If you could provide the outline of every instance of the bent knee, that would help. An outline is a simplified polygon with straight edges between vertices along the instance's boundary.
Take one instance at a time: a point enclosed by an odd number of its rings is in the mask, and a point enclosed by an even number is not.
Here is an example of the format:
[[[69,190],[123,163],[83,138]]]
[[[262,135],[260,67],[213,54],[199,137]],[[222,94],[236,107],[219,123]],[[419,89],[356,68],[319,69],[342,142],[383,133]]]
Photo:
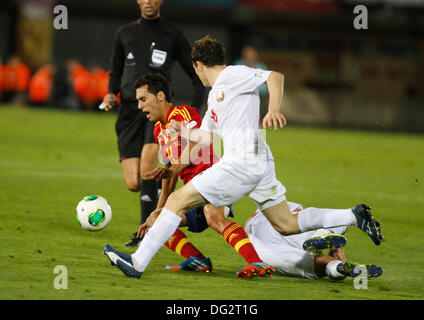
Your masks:
[[[125,180],[127,189],[133,192],[138,192],[140,189],[140,184],[138,180],[133,179]]]
[[[288,236],[300,233],[300,231],[297,220],[293,214],[293,217],[289,217],[291,218],[289,219],[280,220],[277,224],[277,222],[271,223],[275,230],[281,234],[283,236]]]

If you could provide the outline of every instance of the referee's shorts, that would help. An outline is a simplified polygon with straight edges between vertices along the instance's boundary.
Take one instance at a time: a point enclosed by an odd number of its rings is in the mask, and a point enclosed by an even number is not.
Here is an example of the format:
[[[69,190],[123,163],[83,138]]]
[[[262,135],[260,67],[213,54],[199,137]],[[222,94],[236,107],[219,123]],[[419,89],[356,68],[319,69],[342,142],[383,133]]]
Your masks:
[[[143,146],[150,143],[156,143],[153,131],[154,127],[154,123],[149,121],[144,113],[138,109],[138,101],[123,101],[119,107],[118,115],[115,127],[118,140],[118,146],[120,161],[124,160],[128,158],[140,157]]]

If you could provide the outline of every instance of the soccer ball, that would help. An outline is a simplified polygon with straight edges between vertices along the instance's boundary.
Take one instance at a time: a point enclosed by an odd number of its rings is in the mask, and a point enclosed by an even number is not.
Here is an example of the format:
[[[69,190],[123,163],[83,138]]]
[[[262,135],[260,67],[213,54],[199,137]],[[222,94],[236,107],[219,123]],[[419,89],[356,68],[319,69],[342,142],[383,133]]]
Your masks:
[[[112,218],[112,210],[110,205],[106,199],[100,196],[96,195],[91,195],[83,198],[78,204],[76,208],[76,217],[77,221],[81,227],[86,230],[93,231],[98,231],[104,229],[110,222]]]

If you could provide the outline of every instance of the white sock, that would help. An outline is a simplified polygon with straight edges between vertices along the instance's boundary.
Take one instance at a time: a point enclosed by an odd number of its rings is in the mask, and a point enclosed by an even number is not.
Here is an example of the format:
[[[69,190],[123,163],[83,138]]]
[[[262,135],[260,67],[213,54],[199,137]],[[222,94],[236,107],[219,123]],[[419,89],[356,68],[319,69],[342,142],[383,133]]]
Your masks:
[[[303,232],[324,228],[325,229],[342,226],[349,226],[351,225],[356,226],[356,219],[351,209],[322,209],[311,207],[303,210],[298,213],[298,222],[300,230]]]
[[[328,277],[333,280],[342,280],[347,277],[337,271],[337,265],[343,262],[339,260],[335,260],[330,262],[326,265],[326,267],[325,271]]]
[[[141,242],[138,249],[132,256],[133,265],[136,270],[140,272],[144,272],[150,262],[162,246],[166,243],[176,230],[181,222],[182,218],[176,214],[164,208],[155,222]]]
[[[336,227],[328,229],[330,232],[330,233],[342,235],[347,231],[347,227],[346,226],[342,226],[340,227]]]

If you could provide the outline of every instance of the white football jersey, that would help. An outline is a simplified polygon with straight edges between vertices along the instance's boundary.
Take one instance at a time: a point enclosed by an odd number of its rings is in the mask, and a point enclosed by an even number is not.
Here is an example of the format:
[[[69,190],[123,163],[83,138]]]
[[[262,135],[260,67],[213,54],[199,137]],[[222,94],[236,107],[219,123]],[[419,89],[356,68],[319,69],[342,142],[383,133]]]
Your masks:
[[[237,66],[228,66],[220,73],[209,94],[208,99],[208,109],[203,119],[201,129],[213,132],[219,135],[223,142],[224,155],[222,159],[232,160],[255,159],[259,157],[267,159],[273,159],[272,155],[259,127],[260,115],[260,99],[258,91],[258,87],[262,84],[267,81],[271,71],[250,68],[246,66],[239,65]]]

